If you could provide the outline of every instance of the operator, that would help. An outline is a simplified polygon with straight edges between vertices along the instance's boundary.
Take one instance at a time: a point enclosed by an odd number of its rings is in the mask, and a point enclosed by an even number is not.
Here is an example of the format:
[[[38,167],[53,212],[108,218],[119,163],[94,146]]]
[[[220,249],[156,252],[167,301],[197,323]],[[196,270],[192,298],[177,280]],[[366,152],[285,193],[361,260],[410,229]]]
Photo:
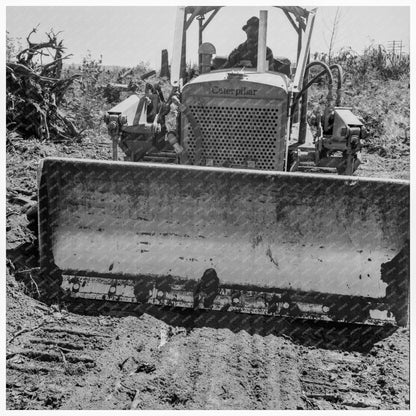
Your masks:
[[[238,66],[257,67],[258,39],[259,19],[253,15],[241,29],[246,32],[247,40],[231,52],[227,60],[221,68],[228,68]],[[273,64],[273,54],[270,48],[267,47],[266,55],[266,59],[269,63],[269,67],[271,68]]]

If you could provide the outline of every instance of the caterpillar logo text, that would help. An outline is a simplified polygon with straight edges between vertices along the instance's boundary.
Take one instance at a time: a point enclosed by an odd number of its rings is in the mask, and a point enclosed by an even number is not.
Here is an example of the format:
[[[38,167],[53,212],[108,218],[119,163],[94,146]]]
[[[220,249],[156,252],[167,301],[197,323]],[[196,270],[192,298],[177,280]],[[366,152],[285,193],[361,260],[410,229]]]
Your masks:
[[[215,95],[229,95],[237,97],[238,96],[255,96],[258,91],[257,89],[245,88],[247,87],[239,88],[224,88],[217,86],[213,86],[211,89],[211,93]]]

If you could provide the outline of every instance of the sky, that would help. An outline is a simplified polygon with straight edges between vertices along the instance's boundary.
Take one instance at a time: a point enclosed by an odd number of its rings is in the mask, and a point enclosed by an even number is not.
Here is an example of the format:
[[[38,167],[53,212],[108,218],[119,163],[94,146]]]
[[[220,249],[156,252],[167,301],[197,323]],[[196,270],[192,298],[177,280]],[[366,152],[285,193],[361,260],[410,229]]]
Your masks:
[[[108,65],[133,66],[142,61],[149,62],[152,68],[160,68],[161,49],[167,49],[171,58],[176,8],[164,6],[119,6],[74,7],[62,6],[7,6],[6,11],[6,28],[12,37],[22,38],[22,44],[31,29],[39,24],[38,33],[30,38],[34,41],[44,39],[44,33],[52,28],[56,31],[61,31],[68,53],[74,54],[68,62],[80,63],[90,49],[93,59],[103,55],[103,64]],[[385,44],[393,40],[402,41],[405,52],[409,50],[410,34],[409,6],[394,7],[390,6],[354,6],[352,7],[339,7],[339,22],[334,44],[335,51],[347,46],[359,52],[372,43]],[[267,41],[275,56],[285,56],[293,59],[296,52],[296,35],[282,11],[268,6],[264,7],[231,6],[222,8],[204,32],[204,40],[214,44],[218,55],[228,55],[237,45],[245,40],[245,34],[242,30],[243,24],[252,16],[259,16],[259,9],[267,9],[269,18]],[[311,47],[312,52],[327,52],[337,7],[319,7]],[[197,22],[192,23],[188,38],[188,61],[196,61],[197,41]]]

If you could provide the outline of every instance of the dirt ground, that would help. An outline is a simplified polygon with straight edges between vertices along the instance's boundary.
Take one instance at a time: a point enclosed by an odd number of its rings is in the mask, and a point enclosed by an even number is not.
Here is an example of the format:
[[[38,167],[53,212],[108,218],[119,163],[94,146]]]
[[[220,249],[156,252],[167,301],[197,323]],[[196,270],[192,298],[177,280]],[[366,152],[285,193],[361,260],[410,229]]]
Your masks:
[[[409,409],[409,332],[408,328],[371,330],[359,327],[281,320],[259,317],[201,312],[194,314],[182,311],[147,308],[136,315],[79,315],[68,310],[66,305],[45,305],[26,293],[36,294],[36,256],[32,244],[34,237],[29,230],[25,214],[35,199],[37,161],[46,156],[83,157],[109,160],[111,146],[104,128],[79,144],[48,144],[14,137],[7,155],[7,355],[7,409],[322,409]],[[358,175],[409,179],[409,157],[386,159],[376,154],[364,154],[364,163],[358,171]]]

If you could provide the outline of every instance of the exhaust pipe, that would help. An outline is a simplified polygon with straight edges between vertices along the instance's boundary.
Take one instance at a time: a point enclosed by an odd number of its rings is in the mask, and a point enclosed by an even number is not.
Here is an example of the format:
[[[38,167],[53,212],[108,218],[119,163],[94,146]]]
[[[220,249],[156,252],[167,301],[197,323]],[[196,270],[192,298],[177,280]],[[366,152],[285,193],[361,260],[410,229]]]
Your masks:
[[[267,26],[267,14],[268,14],[267,10],[261,10],[260,13],[259,25],[258,42],[258,47],[257,72],[265,72],[268,67],[266,64],[266,48]]]

